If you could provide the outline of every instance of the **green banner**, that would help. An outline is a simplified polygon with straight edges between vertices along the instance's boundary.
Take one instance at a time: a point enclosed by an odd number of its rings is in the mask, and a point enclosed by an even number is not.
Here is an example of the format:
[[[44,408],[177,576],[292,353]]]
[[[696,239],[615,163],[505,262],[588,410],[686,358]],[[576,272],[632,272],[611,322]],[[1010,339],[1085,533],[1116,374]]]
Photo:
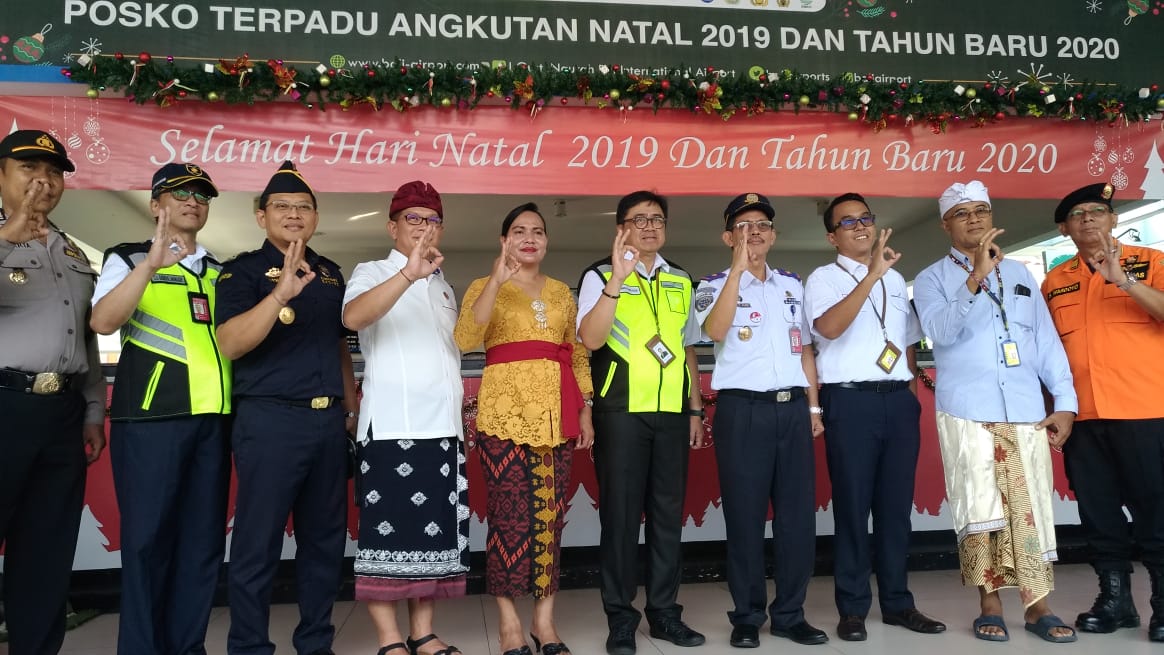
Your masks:
[[[298,65],[323,63],[335,67],[397,61],[438,67],[452,61],[476,68],[523,63],[576,70],[619,64],[626,71],[655,76],[667,70],[714,67],[728,77],[789,69],[824,79],[839,73],[873,74],[881,81],[955,80],[1055,84],[1086,80],[1148,86],[1164,78],[1164,57],[1158,56],[1164,3],[1158,0],[1032,0],[965,5],[951,0],[557,0],[340,0],[322,8],[310,2],[222,3],[212,0],[146,2],[139,0],[52,0],[42,3],[6,1],[0,9],[0,64],[63,66],[82,55],[149,54],[179,60],[232,60],[247,53],[254,60],[279,59]]]

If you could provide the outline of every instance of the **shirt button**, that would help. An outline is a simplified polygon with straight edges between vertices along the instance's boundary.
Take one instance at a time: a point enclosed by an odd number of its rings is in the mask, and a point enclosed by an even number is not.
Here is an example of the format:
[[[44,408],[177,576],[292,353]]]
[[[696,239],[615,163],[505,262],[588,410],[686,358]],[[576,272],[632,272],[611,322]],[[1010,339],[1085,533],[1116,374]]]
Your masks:
[[[58,278],[64,277],[63,276],[63,274],[58,272],[57,274],[56,274]]]
[[[34,266],[38,264],[37,263],[36,260],[30,260],[30,264]]]
[[[74,334],[74,330],[71,328],[67,330],[67,333],[71,335]]]
[[[64,302],[65,305],[69,305],[70,303],[70,301],[66,299]]]

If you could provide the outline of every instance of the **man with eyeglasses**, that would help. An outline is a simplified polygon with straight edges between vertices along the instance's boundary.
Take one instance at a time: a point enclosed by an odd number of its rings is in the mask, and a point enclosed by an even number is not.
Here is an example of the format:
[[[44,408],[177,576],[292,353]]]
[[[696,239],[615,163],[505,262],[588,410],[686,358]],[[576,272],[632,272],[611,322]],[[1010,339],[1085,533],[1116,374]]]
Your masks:
[[[776,238],[773,228],[774,209],[765,195],[747,192],[734,198],[725,209],[722,242],[732,250],[731,268],[701,280],[695,296],[695,310],[703,331],[715,344],[716,365],[710,382],[718,397],[713,428],[726,534],[728,587],[735,607],[727,614],[733,626],[729,644],[737,648],[759,647],[759,628],[770,618],[769,633],[807,645],[826,643],[828,635],[806,622],[803,607],[816,556],[814,441],[823,431],[818,400],[815,359],[803,303],[803,288],[797,274],[769,267],[765,259]],[[774,512],[772,523],[775,597],[769,606],[766,598],[765,526],[769,504]]]
[[[1027,630],[1050,642],[1074,642],[1076,632],[1051,612],[1046,600],[1054,586],[1052,563],[1057,557],[1052,502],[1053,484],[1049,445],[1060,448],[1070,435],[1078,405],[1066,355],[1031,273],[1018,260],[1006,259],[995,241],[1004,231],[993,227],[993,212],[987,189],[980,181],[952,184],[938,199],[943,229],[951,239],[950,253],[918,274],[913,289],[923,332],[933,340],[937,378],[936,397],[937,426],[950,509],[957,537],[963,584],[979,587],[981,613],[973,622],[974,636],[987,641],[1006,641],[1009,637],[1003,617],[999,589],[1018,586]],[[1047,415],[1042,389],[1045,385],[1053,401],[1053,411]]]
[[[291,641],[301,655],[329,655],[336,630],[330,621],[340,582],[346,534],[346,432],[355,432],[358,401],[346,335],[341,319],[344,282],[338,265],[306,246],[318,226],[317,198],[301,174],[289,160],[276,171],[259,198],[256,220],[267,236],[261,248],[226,262],[218,281],[217,333],[222,353],[234,362],[235,418],[231,437],[238,483],[230,550],[229,583],[230,627],[226,651],[232,655],[271,654],[276,649],[269,639],[270,598],[289,514],[294,514],[296,590],[300,619]]]
[[[915,475],[920,444],[920,405],[916,396],[915,346],[923,336],[902,276],[892,267],[902,256],[886,245],[893,229],[876,230],[875,217],[863,195],[848,192],[833,199],[822,215],[828,243],[838,251],[835,262],[815,269],[805,284],[805,313],[812,324],[823,408],[827,460],[832,487],[835,534],[835,601],[840,618],[836,632],[843,641],[864,641],[867,637],[865,620],[872,603],[870,575],[876,573],[882,622],[922,633],[943,633],[945,625],[918,612],[908,586],[907,569]],[[873,536],[868,533],[870,513],[873,517]]]
[[[107,250],[92,302],[91,327],[101,335],[121,330],[121,347],[110,410],[112,471],[121,519],[120,528],[122,587],[117,651],[122,655],[202,652],[224,549],[229,463],[224,421],[231,410],[230,362],[218,351],[213,318],[217,283],[222,267],[196,238],[208,219],[209,203],[219,192],[204,169],[189,163],[168,163],[152,176],[150,208],[156,223],[152,240],[122,244]]]
[[[1071,366],[1080,407],[1070,440],[1064,447],[1065,465],[1091,552],[1091,563],[1099,578],[1099,593],[1091,609],[1078,615],[1075,626],[1084,632],[1103,633],[1141,625],[1130,588],[1133,554],[1137,547],[1151,581],[1151,616],[1148,631],[1150,641],[1164,642],[1164,409],[1157,390],[1164,388],[1164,375],[1160,366],[1164,350],[1164,252],[1118,241],[1111,236],[1120,219],[1112,207],[1114,190],[1110,183],[1097,183],[1080,188],[1063,197],[1053,216],[1060,233],[1071,238],[1078,254],[1049,271],[1042,287]],[[1130,527],[1122,507],[1126,505],[1133,519]]]
[[[609,629],[606,648],[609,655],[632,655],[636,649],[635,633],[642,615],[632,606],[638,579],[638,534],[645,510],[648,551],[645,612],[652,636],[685,647],[703,645],[705,637],[685,624],[677,599],[681,578],[681,538],[689,449],[702,446],[702,400],[693,345],[701,339],[691,308],[692,282],[687,272],[658,253],[666,241],[667,199],[650,191],[637,191],[621,198],[616,211],[617,230],[610,257],[594,263],[583,274],[579,286],[578,337],[592,353],[591,368],[597,389],[593,399],[595,469],[599,486],[601,593]]]

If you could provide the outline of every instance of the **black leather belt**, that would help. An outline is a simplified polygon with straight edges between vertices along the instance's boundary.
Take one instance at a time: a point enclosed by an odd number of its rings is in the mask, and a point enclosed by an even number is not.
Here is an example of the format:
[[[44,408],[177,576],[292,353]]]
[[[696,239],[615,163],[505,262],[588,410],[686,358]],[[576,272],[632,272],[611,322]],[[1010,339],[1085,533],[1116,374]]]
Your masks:
[[[834,387],[846,389],[884,393],[907,389],[909,385],[909,381],[891,380],[884,380],[882,381],[869,381],[855,382],[833,383],[822,385],[825,387]]]
[[[803,398],[805,397],[805,388],[797,387],[788,388],[762,392],[738,389],[720,389],[717,394],[743,398],[755,401],[764,401],[769,402],[784,403]]]
[[[76,376],[69,374],[63,374],[50,372],[32,373],[6,368],[0,368],[0,388],[27,393],[41,395],[55,395],[64,393],[72,390],[72,384]]]
[[[340,399],[337,397],[324,396],[301,400],[296,400],[277,398],[273,400],[278,403],[290,406],[308,408],[319,410],[323,409],[327,409],[338,403]]]

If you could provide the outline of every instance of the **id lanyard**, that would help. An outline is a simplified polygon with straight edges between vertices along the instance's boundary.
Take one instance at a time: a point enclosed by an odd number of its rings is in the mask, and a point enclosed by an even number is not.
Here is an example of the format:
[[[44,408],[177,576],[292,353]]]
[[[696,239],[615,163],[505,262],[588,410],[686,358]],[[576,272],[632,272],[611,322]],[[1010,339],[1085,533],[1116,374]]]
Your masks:
[[[887,290],[883,279],[878,279],[882,294],[882,308],[879,312],[871,296],[866,298],[879,322],[885,344],[876,361],[876,365],[887,374],[892,371],[901,355],[901,350],[892,342],[888,336],[886,325],[886,318],[888,313]],[[860,282],[855,275],[838,262],[834,263],[852,279],[859,286]]]
[[[636,284],[647,301],[652,313],[656,328],[656,334],[644,345],[659,363],[661,367],[665,367],[675,360],[676,356],[662,340],[659,315],[660,293],[660,282],[658,272],[649,283],[650,290],[654,292],[654,297],[644,289],[642,283],[642,278],[636,269]]]
[[[642,279],[638,272],[635,270],[636,284],[646,299],[651,310],[655,322],[657,335],[661,332],[658,312],[659,298],[659,276],[655,275],[648,283],[650,290],[654,292],[653,298],[642,285]]]
[[[1020,364],[1017,345],[1011,335],[1007,314],[1003,301],[1004,297],[1004,288],[1000,270],[1000,266],[996,265],[994,269],[998,290],[996,295],[984,282],[979,282],[980,289],[998,306],[1004,329],[1007,338],[1002,344],[1004,362],[1007,367],[1014,367]],[[969,275],[973,275],[971,269],[964,263],[952,254],[948,257]]]

